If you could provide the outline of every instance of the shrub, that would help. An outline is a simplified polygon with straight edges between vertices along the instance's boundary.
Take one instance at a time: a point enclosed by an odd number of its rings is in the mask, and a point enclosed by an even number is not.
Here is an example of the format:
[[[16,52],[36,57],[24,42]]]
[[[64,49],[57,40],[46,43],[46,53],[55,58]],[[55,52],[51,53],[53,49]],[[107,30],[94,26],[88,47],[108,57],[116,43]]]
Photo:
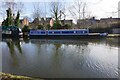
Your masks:
[[[48,25],[46,26],[49,31],[50,28],[50,24],[46,24]]]
[[[39,29],[43,30],[44,28],[44,26],[42,25],[38,25],[37,29]]]
[[[22,28],[22,32],[29,32],[30,31],[29,26],[26,26],[26,25]]]
[[[52,29],[62,29],[62,27],[60,23],[54,23]]]
[[[64,27],[64,29],[71,29],[71,26],[69,24],[65,24]]]

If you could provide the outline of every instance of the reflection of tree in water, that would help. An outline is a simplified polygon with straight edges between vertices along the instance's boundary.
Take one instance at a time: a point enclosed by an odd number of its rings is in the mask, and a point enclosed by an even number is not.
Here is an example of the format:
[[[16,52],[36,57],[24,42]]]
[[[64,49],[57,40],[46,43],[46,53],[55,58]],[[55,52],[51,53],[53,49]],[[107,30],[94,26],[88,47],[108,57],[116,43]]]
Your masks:
[[[78,69],[80,65],[82,67],[86,62],[88,58],[87,57],[89,56],[90,50],[88,46],[88,43],[86,42],[82,42],[81,44],[77,44],[75,48],[76,48],[77,52],[77,57],[78,57],[75,61],[76,63],[75,64]],[[79,66],[78,67],[78,65],[79,65]]]
[[[23,38],[23,39],[25,43],[29,43],[29,38]]]
[[[20,44],[20,40],[17,39],[13,40],[15,39],[10,39],[6,42],[9,48],[10,53],[13,54],[15,53],[15,45],[18,50],[20,54],[21,52],[22,54],[22,49]]]
[[[9,39],[6,43],[7,43],[9,50],[10,53],[12,57],[13,61],[13,65],[17,65],[18,64],[17,55],[15,53],[15,49],[14,44],[12,40],[13,39]]]
[[[20,44],[20,40],[15,40],[17,41],[13,41],[19,52],[20,53],[22,54],[22,49]]]
[[[18,39],[12,40],[14,39],[8,39],[4,41],[7,43],[9,50],[9,51],[12,57],[14,66],[15,65],[18,65],[18,61],[17,56],[15,50],[15,45],[18,50],[20,54],[21,52],[22,54],[21,44],[20,46],[20,41]]]
[[[107,38],[106,40],[106,44],[111,47],[120,47],[119,40],[118,38]]]
[[[80,44],[76,44],[76,49],[82,54],[86,54],[88,52],[86,52],[88,48],[87,45],[88,47],[88,43],[86,42],[81,42]]]
[[[52,58],[55,66],[56,64],[56,67],[60,67],[64,61],[65,60],[69,58],[70,58],[70,60],[74,59],[75,63],[74,62],[75,66],[81,65],[80,66],[84,65],[85,61],[86,63],[86,58],[90,52],[90,49],[88,47],[88,42],[81,41],[77,41],[71,42],[67,41],[69,42],[64,42],[64,44],[60,43],[54,43],[55,48],[54,49],[53,57]]]
[[[53,62],[52,60],[54,66],[55,66],[56,69],[60,69],[59,68],[61,64],[61,56],[60,49],[62,44],[58,43],[53,43],[54,47],[53,51],[54,49],[54,52],[52,58]]]
[[[60,49],[62,44],[56,43],[54,43],[55,49],[54,51],[55,53],[54,57],[58,57],[60,55],[59,50]]]
[[[56,53],[57,53],[62,44],[56,43],[54,45],[56,49]]]
[[[88,46],[88,42],[85,41],[78,41],[72,44],[69,44],[69,45],[68,44],[66,45],[64,43],[65,47],[67,50],[65,50],[65,52],[62,52],[62,53],[65,53],[64,55],[68,57],[69,56],[69,58],[73,63],[75,67],[79,69],[80,68],[80,66],[82,67],[86,63],[87,58],[89,56],[90,50]],[[65,52],[66,52],[66,53]]]
[[[116,38],[104,38],[92,39],[87,39],[83,40],[93,44],[98,45],[100,44],[105,45],[111,47],[119,47],[120,45],[119,44],[119,40],[116,36]]]
[[[13,54],[15,53],[14,44],[12,40],[10,38],[10,40],[6,42],[8,46],[10,53]]]
[[[38,54],[41,53],[42,50],[46,50],[47,49],[47,45],[49,44],[47,44],[43,41],[39,39],[31,39],[31,41],[30,39],[31,43],[36,45],[38,49]],[[44,47],[44,48],[43,49],[43,47]]]

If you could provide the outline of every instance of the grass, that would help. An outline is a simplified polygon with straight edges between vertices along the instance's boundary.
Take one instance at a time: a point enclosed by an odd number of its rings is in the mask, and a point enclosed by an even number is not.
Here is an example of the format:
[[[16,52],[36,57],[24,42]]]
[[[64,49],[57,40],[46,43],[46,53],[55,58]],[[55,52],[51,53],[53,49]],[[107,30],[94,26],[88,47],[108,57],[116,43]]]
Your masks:
[[[29,77],[23,76],[12,75],[10,74],[0,72],[0,79],[3,80],[44,80],[42,79],[37,79]]]

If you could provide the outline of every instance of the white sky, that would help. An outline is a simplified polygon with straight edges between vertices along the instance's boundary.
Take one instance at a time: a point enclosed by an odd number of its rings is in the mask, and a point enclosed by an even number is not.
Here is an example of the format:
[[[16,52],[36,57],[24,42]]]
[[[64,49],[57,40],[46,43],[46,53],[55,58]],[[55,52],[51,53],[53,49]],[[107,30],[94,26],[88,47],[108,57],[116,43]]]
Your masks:
[[[118,17],[118,11],[117,13],[118,9],[118,3],[120,0],[82,0],[87,2],[87,8],[88,6],[87,10],[91,13],[91,16],[94,16],[99,19],[102,18],[107,18],[112,16],[113,17]],[[52,0],[14,0],[16,1],[25,2],[25,8],[26,8],[24,12],[24,15],[22,16],[26,16],[30,17],[31,15],[33,4],[32,5],[27,2],[47,2],[54,1]],[[70,6],[74,1],[75,0],[58,0],[61,1],[65,1],[67,4],[69,1],[70,5],[69,3]],[[72,19],[73,18],[68,15],[70,13],[68,12],[65,13],[69,16],[67,16],[68,19]],[[0,17],[0,21],[2,21],[3,20],[1,15]],[[50,16],[50,14],[47,14],[50,12],[46,12],[48,13],[46,14]],[[12,0],[8,0],[10,1]],[[54,0],[55,1],[57,0]]]
[[[101,1],[102,2],[99,2],[101,0],[99,0],[96,0],[97,1],[100,3],[99,4],[93,5],[91,4],[90,10],[91,9],[93,15],[97,16],[99,18],[104,17],[108,17],[113,16],[114,17],[118,17],[118,13],[113,13],[118,11],[118,4],[119,0],[102,0]],[[94,0],[92,0],[90,1],[92,2],[96,1]]]

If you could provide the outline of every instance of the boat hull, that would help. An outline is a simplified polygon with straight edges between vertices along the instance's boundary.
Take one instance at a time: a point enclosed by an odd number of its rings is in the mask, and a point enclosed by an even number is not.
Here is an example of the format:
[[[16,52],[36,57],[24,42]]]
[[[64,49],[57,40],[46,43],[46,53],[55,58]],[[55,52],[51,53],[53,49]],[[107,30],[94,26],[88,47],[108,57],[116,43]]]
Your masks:
[[[23,37],[22,33],[21,35],[17,35],[7,34],[2,34],[2,38],[22,38]]]
[[[89,38],[87,39],[94,38],[105,38],[107,36],[94,35],[30,35],[29,38],[34,38],[38,39],[36,38],[41,39],[78,39]]]

